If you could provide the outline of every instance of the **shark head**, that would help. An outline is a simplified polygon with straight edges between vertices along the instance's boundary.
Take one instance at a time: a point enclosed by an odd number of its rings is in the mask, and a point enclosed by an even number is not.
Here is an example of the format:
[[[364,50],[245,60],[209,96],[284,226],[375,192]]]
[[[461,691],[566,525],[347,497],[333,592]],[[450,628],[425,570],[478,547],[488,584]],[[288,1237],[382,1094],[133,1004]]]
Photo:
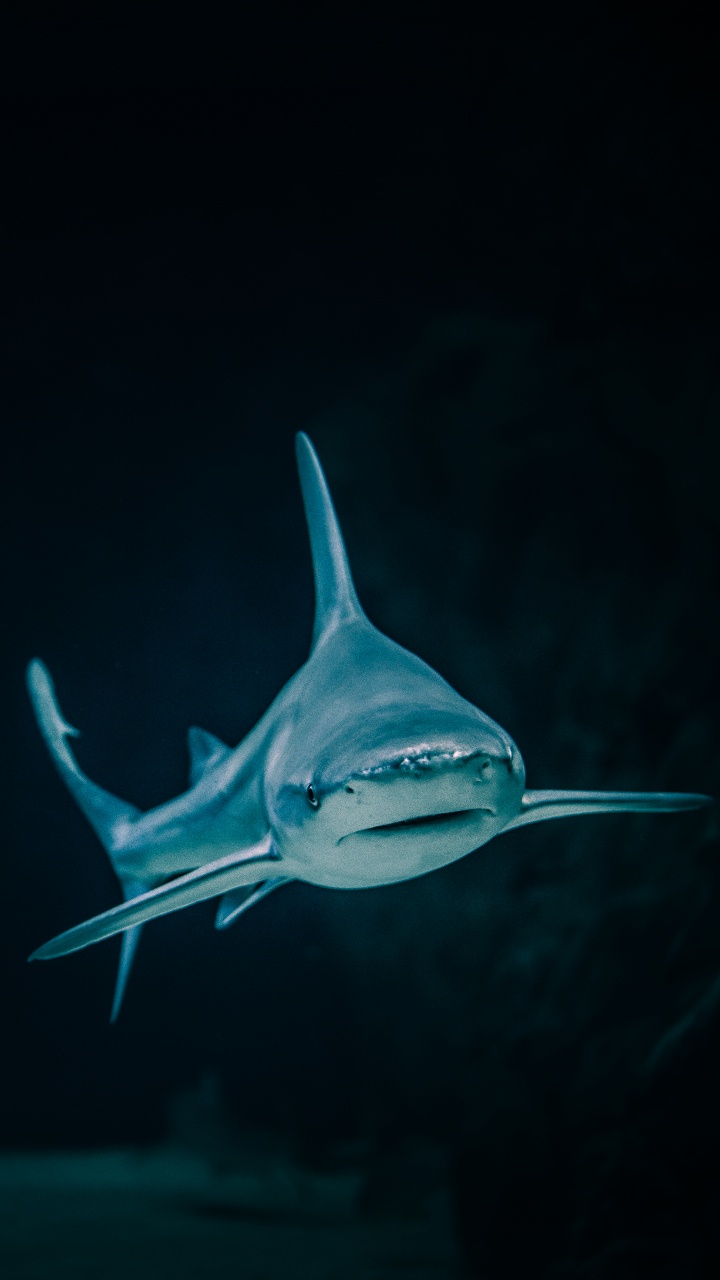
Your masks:
[[[433,669],[374,628],[358,603],[333,507],[321,470],[307,437],[298,437],[298,460],[311,540],[316,580],[316,616],[313,647],[309,660],[294,679],[284,711],[285,730],[276,740],[265,771],[266,808],[276,847],[289,872],[311,882],[337,888],[367,887],[411,878],[457,859],[497,835],[520,811],[526,772],[517,746],[500,726],[454,691]]]
[[[416,714],[369,711],[360,729],[339,718],[319,750],[313,752],[306,738],[306,751],[276,790],[268,807],[276,845],[285,865],[310,882],[336,888],[360,888],[403,880],[428,872],[471,852],[499,833],[520,810],[525,772],[518,749],[498,727],[483,719],[421,707]]]

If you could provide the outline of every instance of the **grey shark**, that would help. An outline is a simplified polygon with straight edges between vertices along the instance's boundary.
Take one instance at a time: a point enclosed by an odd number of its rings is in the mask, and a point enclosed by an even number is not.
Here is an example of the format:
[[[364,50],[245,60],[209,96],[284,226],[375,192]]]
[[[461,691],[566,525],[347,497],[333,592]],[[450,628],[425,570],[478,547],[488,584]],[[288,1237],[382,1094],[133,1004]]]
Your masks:
[[[504,831],[533,822],[582,814],[691,810],[711,802],[701,794],[526,790],[524,761],[511,737],[494,721],[455,692],[432,668],[378,631],[366,617],[357,598],[340,529],[320,463],[307,435],[296,437],[298,467],[310,539],[316,591],[316,611],[310,656],[246,737],[233,749],[197,727],[189,730],[190,788],[176,799],[144,813],[91,782],[79,768],[69,742],[78,732],[63,719],[48,670],[37,658],[28,665],[28,687],[37,720],[58,771],[107,850],[126,901],[62,933],[35,951],[31,959],[57,958],[122,932],[123,942],[111,1019],[119,1012],[141,927],[145,922],[212,897],[220,897],[215,925],[222,929],[269,892],[296,879],[332,889],[364,888],[397,882],[428,873],[470,853]]]

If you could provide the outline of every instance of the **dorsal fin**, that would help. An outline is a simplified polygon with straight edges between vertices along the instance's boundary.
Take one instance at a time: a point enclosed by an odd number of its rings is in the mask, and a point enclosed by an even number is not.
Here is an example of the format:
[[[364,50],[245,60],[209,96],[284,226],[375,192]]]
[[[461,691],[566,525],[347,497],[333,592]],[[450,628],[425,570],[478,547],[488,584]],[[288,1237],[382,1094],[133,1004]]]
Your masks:
[[[208,769],[215,765],[231,753],[231,749],[209,732],[194,726],[188,730],[188,747],[190,758],[190,783],[193,787]]]
[[[296,455],[310,541],[315,582],[316,606],[312,642],[314,646],[323,633],[342,622],[361,618],[365,616],[357,598],[342,536],[323,471],[312,444],[304,432],[296,435]]]

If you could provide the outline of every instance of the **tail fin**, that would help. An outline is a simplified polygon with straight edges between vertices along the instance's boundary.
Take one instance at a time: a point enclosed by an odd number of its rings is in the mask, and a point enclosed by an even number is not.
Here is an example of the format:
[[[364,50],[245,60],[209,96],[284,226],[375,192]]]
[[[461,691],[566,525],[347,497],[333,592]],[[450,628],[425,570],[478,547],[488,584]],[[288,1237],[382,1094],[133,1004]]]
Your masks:
[[[27,676],[28,689],[39,727],[50,751],[54,763],[63,780],[112,858],[111,851],[122,829],[135,819],[140,812],[135,806],[120,800],[87,778],[79,767],[67,742],[67,738],[79,736],[79,731],[65,721],[56,699],[53,683],[46,666],[37,658],[28,665]]]
[[[30,697],[39,726],[57,770],[104,846],[120,882],[125,900],[138,896],[157,885],[157,879],[144,880],[123,873],[118,855],[122,834],[140,813],[136,807],[117,798],[87,778],[80,768],[66,739],[79,736],[79,732],[64,719],[57,701],[52,680],[46,666],[37,658],[28,665],[27,682]],[[136,926],[127,930],[123,937],[119,968],[110,1022],[115,1022],[119,1013],[142,926]]]
[[[117,1021],[121,1009],[130,972],[143,926],[139,925],[128,928],[122,935],[121,944],[121,950],[109,1023],[113,1024]],[[147,888],[147,883],[137,880],[137,893],[143,893]],[[123,886],[126,902],[134,895]]]
[[[314,646],[323,633],[341,622],[365,617],[356,594],[342,536],[323,471],[315,451],[307,435],[299,432],[296,438],[296,455],[310,540],[316,591],[316,609],[312,642]]]

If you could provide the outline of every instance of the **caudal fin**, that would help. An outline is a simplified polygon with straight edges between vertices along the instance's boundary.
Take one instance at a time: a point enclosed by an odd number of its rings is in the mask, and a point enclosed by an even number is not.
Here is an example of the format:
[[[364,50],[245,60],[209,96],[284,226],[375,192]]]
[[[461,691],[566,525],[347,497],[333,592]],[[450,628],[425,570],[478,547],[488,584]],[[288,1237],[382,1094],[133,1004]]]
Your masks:
[[[67,739],[79,736],[79,731],[64,719],[56,697],[53,682],[45,665],[38,659],[33,659],[27,668],[27,683],[29,693],[38,724],[58,772],[112,858],[112,849],[123,829],[139,815],[140,810],[116,797],[88,779],[79,767]]]
[[[120,957],[109,1023],[113,1024],[117,1021],[122,1005],[128,980],[143,926],[139,925],[127,929],[122,935]]]
[[[27,668],[27,685],[38,724],[58,772],[103,844],[120,882],[126,901],[146,892],[157,884],[157,879],[146,880],[123,874],[120,849],[123,834],[141,812],[136,807],[114,796],[90,780],[81,770],[68,743],[68,739],[79,736],[79,731],[69,724],[62,715],[49,672],[41,660],[34,659]],[[115,1021],[119,1013],[142,926],[136,926],[124,933],[111,1016],[111,1022]]]

